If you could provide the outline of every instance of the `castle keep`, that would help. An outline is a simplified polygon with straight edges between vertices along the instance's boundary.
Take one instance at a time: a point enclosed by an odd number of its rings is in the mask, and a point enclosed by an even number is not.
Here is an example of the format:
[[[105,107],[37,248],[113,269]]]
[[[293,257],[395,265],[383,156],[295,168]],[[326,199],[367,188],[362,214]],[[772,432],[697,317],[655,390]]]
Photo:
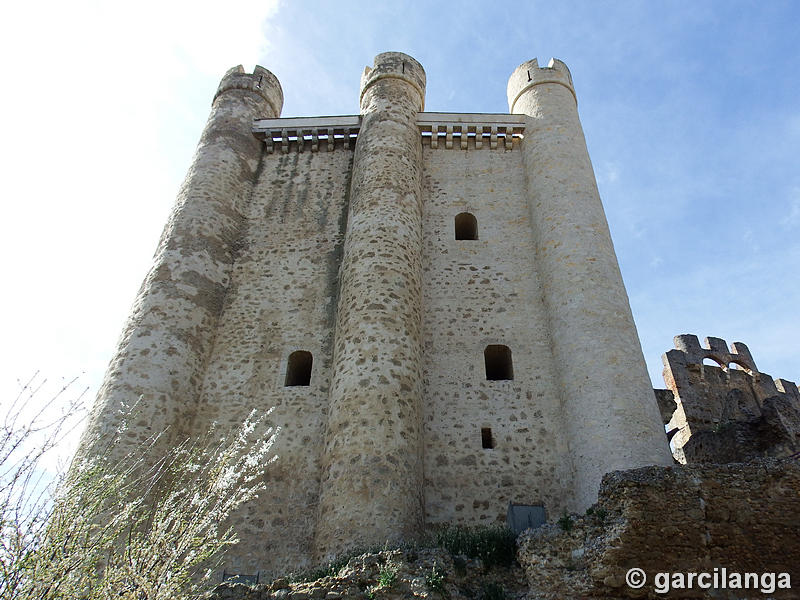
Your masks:
[[[543,505],[550,518],[594,503],[602,475],[611,470],[672,462],[583,137],[571,74],[558,59],[541,68],[534,59],[516,68],[508,83],[509,114],[424,113],[426,75],[420,63],[402,53],[383,53],[362,75],[359,116],[279,118],[284,98],[277,78],[259,66],[251,75],[236,67],[223,77],[196,154],[101,389],[83,447],[115,428],[119,407],[141,398],[136,421],[126,431],[121,450],[168,426],[171,433],[153,452],[169,452],[169,443],[207,430],[214,423],[235,427],[251,413],[275,407],[273,422],[282,428],[275,447],[280,459],[265,470],[267,490],[233,517],[241,541],[226,558],[229,572],[271,572],[299,568],[349,547],[412,538],[428,526],[446,523],[474,525],[503,521],[509,504]]]

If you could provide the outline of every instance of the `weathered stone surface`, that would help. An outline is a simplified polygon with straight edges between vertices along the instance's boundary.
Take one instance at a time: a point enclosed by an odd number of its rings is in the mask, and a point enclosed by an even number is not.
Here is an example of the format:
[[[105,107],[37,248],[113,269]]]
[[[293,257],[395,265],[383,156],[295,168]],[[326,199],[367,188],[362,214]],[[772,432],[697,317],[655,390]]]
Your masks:
[[[171,445],[190,435],[202,388],[206,365],[215,341],[220,316],[228,288],[263,147],[249,131],[256,116],[279,116],[284,97],[276,77],[260,66],[250,75],[239,66],[228,71],[220,84],[194,158],[158,246],[151,269],[141,287],[100,391],[82,443],[84,452],[109,452],[108,436],[117,437],[123,409],[137,404],[137,426],[129,426],[111,453],[123,456],[152,436],[167,431],[153,447],[154,460]]]
[[[522,159],[518,141],[510,151],[492,150],[488,144],[477,150],[471,144],[466,152],[423,146],[425,204],[423,208],[423,404],[426,520],[430,523],[489,524],[505,519],[508,503],[544,504],[550,514],[559,514],[570,500],[573,476],[556,367],[552,358],[550,333],[537,271]],[[486,380],[484,350],[490,343],[510,348],[514,380]],[[454,234],[455,216],[464,212],[476,216],[478,240],[456,240]],[[495,447],[482,448],[481,432],[489,428]]]
[[[280,458],[265,470],[266,489],[233,516],[232,523],[241,542],[229,552],[228,572],[255,573],[268,567],[271,572],[310,565],[313,549],[314,525],[318,515],[321,441],[324,437],[330,384],[337,280],[347,217],[347,192],[353,151],[338,146],[333,152],[271,155],[263,161],[247,215],[248,225],[232,275],[231,289],[221,318],[213,351],[207,365],[195,429],[202,432],[216,422],[222,427],[236,427],[252,410],[263,411],[275,406],[270,422],[282,429],[273,450]],[[309,386],[285,386],[288,357],[296,350],[305,350],[313,355]]]
[[[518,559],[525,569],[531,586],[530,598],[576,599],[587,597],[612,598],[764,598],[760,589],[701,589],[696,585],[690,590],[677,590],[671,595],[656,593],[655,578],[658,573],[716,573],[722,578],[722,567],[729,573],[788,573],[795,586],[800,583],[800,466],[795,460],[771,460],[747,464],[677,466],[671,468],[653,467],[610,473],[603,480],[598,503],[590,515],[570,517],[571,529],[565,532],[557,523],[521,535]],[[631,589],[625,582],[626,572],[633,567],[644,569],[648,583],[640,590]],[[775,590],[772,596],[778,598],[797,598],[796,590]]]
[[[800,395],[794,383],[759,372],[747,346],[740,342],[734,342],[729,351],[726,341],[720,338],[707,337],[702,347],[695,335],[675,336],[676,348],[663,355],[665,381],[674,398],[674,407],[664,399],[659,400],[663,419],[672,435],[674,456],[678,461],[687,463],[700,462],[721,463],[746,461],[755,458],[788,456],[800,451]],[[703,363],[714,361],[716,366]]]
[[[361,84],[362,124],[356,144],[349,200],[348,223],[340,275],[329,409],[322,463],[319,518],[316,531],[316,557],[322,560],[348,548],[412,539],[421,532],[424,519],[421,415],[421,358],[422,144],[415,117],[424,107],[425,72],[413,58],[401,53],[378,54],[373,68],[366,68]]]

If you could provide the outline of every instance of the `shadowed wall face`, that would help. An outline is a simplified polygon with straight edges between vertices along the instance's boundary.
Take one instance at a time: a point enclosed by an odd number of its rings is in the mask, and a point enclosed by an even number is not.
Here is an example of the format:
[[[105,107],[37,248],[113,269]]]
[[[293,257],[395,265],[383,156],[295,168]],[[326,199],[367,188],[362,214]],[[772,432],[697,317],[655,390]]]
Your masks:
[[[203,385],[202,414],[195,427],[200,432],[216,422],[224,429],[241,423],[253,409],[260,412],[275,406],[270,422],[282,428],[273,448],[279,459],[265,469],[266,489],[233,516],[232,523],[241,542],[228,551],[227,572],[254,574],[258,572],[285,573],[312,565],[314,528],[318,515],[321,470],[320,461],[328,409],[338,277],[347,216],[347,199],[353,151],[340,146],[331,151],[265,154],[248,212],[246,233],[233,271],[231,288]],[[311,355],[308,385],[287,385],[287,375],[292,374],[291,356]]]

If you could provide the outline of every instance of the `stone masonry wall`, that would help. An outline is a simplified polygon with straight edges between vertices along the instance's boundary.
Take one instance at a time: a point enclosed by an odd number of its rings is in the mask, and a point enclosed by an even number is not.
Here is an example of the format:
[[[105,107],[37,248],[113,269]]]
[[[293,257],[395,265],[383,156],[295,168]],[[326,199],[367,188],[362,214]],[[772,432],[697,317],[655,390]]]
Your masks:
[[[204,381],[202,422],[196,423],[196,431],[203,431],[214,421],[225,427],[237,427],[253,409],[259,412],[275,407],[271,422],[282,428],[273,450],[280,458],[265,470],[267,490],[232,518],[241,543],[228,552],[226,567],[229,572],[250,573],[297,569],[309,563],[318,507],[321,452],[327,414],[338,272],[347,215],[347,194],[353,151],[337,146],[333,152],[291,152],[265,154],[248,215],[248,227],[233,272],[231,288]],[[295,350],[308,350],[313,357],[310,385],[285,387],[287,358]]]
[[[535,59],[519,65],[508,81],[509,112],[528,115],[522,149],[536,260],[552,342],[552,359],[558,369],[560,391],[575,476],[571,499],[574,509],[584,509],[595,502],[601,477],[611,470],[671,462],[666,442],[659,430],[659,417],[634,322],[581,127],[571,74],[564,63],[554,59],[542,69]]]
[[[354,156],[347,229],[341,267],[330,400],[322,466],[320,516],[316,531],[317,557],[321,560],[358,545],[380,544],[387,540],[410,539],[420,534],[424,523],[422,492],[422,447],[420,418],[421,300],[421,141],[416,116],[424,107],[425,73],[420,64],[406,54],[390,52],[376,56],[373,68],[366,68],[361,83],[361,125]]]
[[[571,488],[572,474],[540,286],[537,277],[521,154],[517,141],[510,152],[503,147],[475,149],[471,140],[467,150],[424,147],[423,358],[423,402],[426,517],[429,523],[453,522],[472,525],[504,521],[509,501],[525,504],[543,504],[550,515],[559,515]],[[506,344],[512,352],[513,381],[487,381],[483,353],[488,344]],[[477,218],[478,240],[455,240],[455,216],[466,211]],[[481,429],[490,428],[495,448],[483,449]]]

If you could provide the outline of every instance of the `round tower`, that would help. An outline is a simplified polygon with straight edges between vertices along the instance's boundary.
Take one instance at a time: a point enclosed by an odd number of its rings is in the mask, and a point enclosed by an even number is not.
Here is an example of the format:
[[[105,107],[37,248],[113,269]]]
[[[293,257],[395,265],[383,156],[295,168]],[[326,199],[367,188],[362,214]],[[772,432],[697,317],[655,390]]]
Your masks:
[[[403,53],[388,52],[376,56],[373,68],[366,68],[362,77],[360,103],[362,119],[353,161],[349,214],[341,270],[330,399],[316,540],[318,558],[324,558],[351,546],[380,544],[388,540],[408,539],[420,533],[423,523],[420,398],[421,394],[421,189],[422,147],[416,114],[423,109],[426,77],[421,64]]]
[[[608,471],[654,464],[667,465],[672,463],[601,201],[577,111],[577,102],[570,72],[564,63],[553,58],[546,68],[540,68],[535,58],[519,66],[508,80],[509,112],[527,115],[523,148],[536,256],[553,343],[555,362],[558,367],[570,449],[575,471],[575,496],[572,510],[582,510],[596,501],[601,477]]]
[[[266,69],[257,66],[251,75],[238,66],[229,70],[223,78],[213,100],[211,112],[193,160],[155,254],[153,265],[141,287],[98,396],[91,420],[83,439],[83,451],[104,450],[104,445],[117,435],[121,407],[136,405],[133,417],[115,450],[124,453],[153,434],[169,428],[158,453],[166,452],[167,442],[183,436],[182,428],[192,417],[198,401],[203,369],[213,342],[243,222],[243,210],[250,197],[255,174],[261,157],[262,143],[252,135],[253,118],[278,117],[284,100],[278,79]]]

